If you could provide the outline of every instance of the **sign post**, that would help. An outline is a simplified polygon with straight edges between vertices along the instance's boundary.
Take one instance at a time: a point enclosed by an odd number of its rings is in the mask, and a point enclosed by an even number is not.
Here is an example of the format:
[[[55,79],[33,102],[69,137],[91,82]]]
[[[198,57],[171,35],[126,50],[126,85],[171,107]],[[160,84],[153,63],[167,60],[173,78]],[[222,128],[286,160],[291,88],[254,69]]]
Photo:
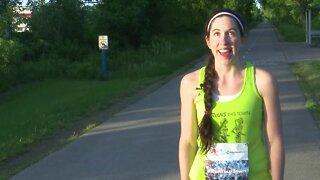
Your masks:
[[[108,36],[104,35],[100,35],[98,39],[99,40],[98,45],[99,45],[99,49],[103,50],[102,51],[102,58],[101,69],[101,73],[102,77],[106,77],[107,75],[107,58],[106,51],[108,48]]]

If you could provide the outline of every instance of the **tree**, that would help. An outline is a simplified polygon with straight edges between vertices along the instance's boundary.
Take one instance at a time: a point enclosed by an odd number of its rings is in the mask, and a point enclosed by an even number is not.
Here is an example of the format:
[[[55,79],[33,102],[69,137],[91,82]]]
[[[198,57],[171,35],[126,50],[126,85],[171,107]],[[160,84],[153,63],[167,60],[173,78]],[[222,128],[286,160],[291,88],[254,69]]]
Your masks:
[[[253,0],[241,0],[243,1],[235,0],[226,0],[224,6],[225,7],[233,9],[240,14],[243,19],[248,23],[254,20],[254,16],[253,13],[257,7],[255,5],[255,1]]]
[[[281,1],[277,0],[259,0],[259,1],[263,8],[263,11],[266,17],[273,22],[277,24],[277,23],[288,22],[294,24],[302,24],[304,21],[305,12],[306,8],[316,4],[320,2],[319,0],[285,0]]]
[[[52,51],[58,55],[70,59],[76,59],[80,56],[83,51],[76,52],[81,45],[84,44],[84,40],[83,36],[85,33],[85,27],[86,23],[85,19],[86,13],[83,7],[83,3],[79,0],[52,0],[48,3],[42,4],[33,4],[32,17],[30,23],[33,36],[35,42],[34,47],[44,48],[37,45],[42,44],[45,48],[45,52]],[[36,48],[35,51],[39,51]]]
[[[94,13],[95,17],[91,17],[91,20],[95,22],[95,33],[98,37],[99,34],[106,34],[110,36],[110,40],[113,47],[117,46],[124,47],[137,47],[145,40],[149,37],[149,25],[150,21],[147,12],[148,2],[150,1],[144,0],[134,0],[136,1],[128,0],[103,0],[101,4],[97,5],[96,13]]]
[[[10,34],[11,34],[14,27],[13,22],[15,11],[14,13],[13,7],[14,7],[19,4],[19,0],[3,0],[1,1],[0,2],[0,76],[3,76],[3,74],[8,72],[10,68],[9,69],[9,65],[17,61],[18,60],[19,52],[18,52],[20,44],[14,40],[10,39]]]
[[[67,40],[74,41],[81,41],[84,26],[85,12],[82,7],[82,2],[79,0],[70,0],[66,1],[58,0],[51,0],[49,3],[45,4],[40,8],[33,8],[33,15],[31,21],[31,25],[33,33],[37,35],[39,39],[40,38],[52,42],[57,43],[63,42]]]
[[[14,12],[13,7],[17,6],[17,5],[21,4],[19,0],[1,0],[0,3],[0,33],[7,38],[8,38],[11,33],[13,29],[13,22]]]

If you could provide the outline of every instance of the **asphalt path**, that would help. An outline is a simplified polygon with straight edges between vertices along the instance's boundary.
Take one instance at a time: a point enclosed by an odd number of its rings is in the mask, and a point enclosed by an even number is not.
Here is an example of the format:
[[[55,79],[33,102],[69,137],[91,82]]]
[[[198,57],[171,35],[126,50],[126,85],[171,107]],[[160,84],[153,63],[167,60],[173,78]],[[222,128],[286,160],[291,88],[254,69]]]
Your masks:
[[[141,99],[125,108],[103,123],[78,139],[27,168],[12,178],[12,180],[111,180],[134,180],[179,180],[178,155],[178,142],[180,130],[179,117],[180,102],[179,95],[180,80],[186,72],[169,81],[161,87],[153,92],[145,95]],[[286,153],[286,160],[285,179],[296,180],[304,179],[313,180],[319,179],[320,175],[319,167],[320,163],[320,132],[308,111],[304,107],[305,100],[298,84],[289,67],[289,63],[294,62],[316,59],[320,60],[320,48],[311,48],[303,43],[286,43],[280,42],[277,33],[270,24],[261,24],[250,32],[246,44],[241,51],[241,60],[250,60],[257,66],[267,69],[273,73],[277,79],[279,85]],[[201,58],[188,72],[203,66],[206,62]]]

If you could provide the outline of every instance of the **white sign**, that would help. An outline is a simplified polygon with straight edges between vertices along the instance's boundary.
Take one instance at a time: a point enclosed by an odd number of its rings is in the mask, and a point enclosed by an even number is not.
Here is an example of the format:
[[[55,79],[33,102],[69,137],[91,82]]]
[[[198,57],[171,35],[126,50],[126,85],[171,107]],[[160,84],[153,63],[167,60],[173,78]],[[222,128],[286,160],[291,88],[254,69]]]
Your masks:
[[[98,41],[99,39],[98,46],[99,44],[99,49],[103,49],[101,50],[105,49],[108,49],[108,36],[104,35],[100,35]]]

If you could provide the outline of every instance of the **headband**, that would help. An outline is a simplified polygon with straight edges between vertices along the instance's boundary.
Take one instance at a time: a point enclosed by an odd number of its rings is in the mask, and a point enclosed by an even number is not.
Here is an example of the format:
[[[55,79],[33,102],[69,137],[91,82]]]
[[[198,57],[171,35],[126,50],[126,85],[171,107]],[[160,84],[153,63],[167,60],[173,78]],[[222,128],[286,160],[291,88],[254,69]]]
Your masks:
[[[239,18],[235,15],[231,13],[227,12],[222,12],[218,13],[211,18],[208,24],[207,28],[207,32],[209,32],[210,28],[210,26],[213,20],[219,16],[223,15],[227,15],[232,17],[238,22],[241,27],[242,32],[244,33],[244,28],[242,23]]]

